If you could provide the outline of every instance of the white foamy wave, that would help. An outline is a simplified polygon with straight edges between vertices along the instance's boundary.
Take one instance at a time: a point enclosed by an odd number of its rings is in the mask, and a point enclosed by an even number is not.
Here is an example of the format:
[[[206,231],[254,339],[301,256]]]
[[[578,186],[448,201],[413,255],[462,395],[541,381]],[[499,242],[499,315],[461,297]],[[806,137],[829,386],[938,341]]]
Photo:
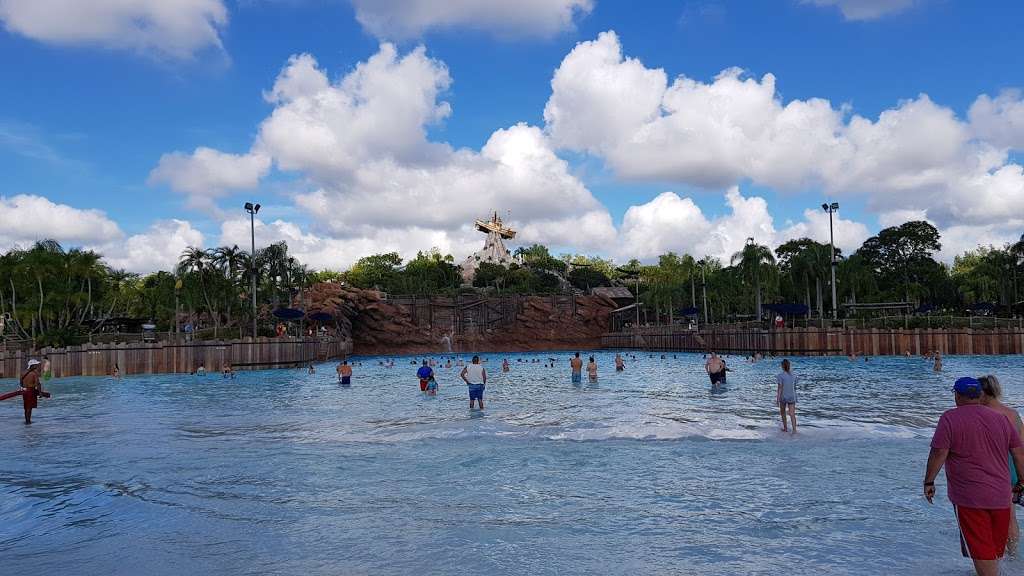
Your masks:
[[[421,424],[384,429],[349,430],[319,435],[317,441],[369,443],[390,443],[491,438],[509,440],[538,440],[583,442],[617,440],[654,441],[689,440],[720,441],[747,441],[762,442],[798,440],[808,442],[859,440],[901,440],[930,438],[932,429],[916,429],[892,425],[841,421],[818,421],[801,425],[797,437],[781,431],[777,423],[764,421],[752,422],[739,419],[719,420],[712,422],[680,422],[668,420],[601,422],[583,422],[560,425],[528,426],[511,424],[498,420],[485,420],[481,418],[455,422]]]

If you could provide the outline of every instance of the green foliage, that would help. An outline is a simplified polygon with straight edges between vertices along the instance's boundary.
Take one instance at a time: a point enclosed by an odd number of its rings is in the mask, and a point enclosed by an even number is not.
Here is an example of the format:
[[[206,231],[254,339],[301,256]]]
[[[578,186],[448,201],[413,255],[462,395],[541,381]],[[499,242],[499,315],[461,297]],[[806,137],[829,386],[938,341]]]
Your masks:
[[[453,263],[454,258],[450,255],[442,255],[436,248],[428,252],[418,252],[416,257],[408,262],[403,269],[395,272],[392,276],[388,291],[403,294],[420,294],[425,295],[443,293],[451,293],[458,289],[461,284],[461,269]]]
[[[478,267],[473,282],[474,287],[481,288],[492,288],[499,293],[519,293],[523,294],[540,293],[555,293],[560,291],[561,281],[555,274],[541,270],[533,270],[527,267],[514,264],[508,267],[498,264],[486,262],[481,262]]]
[[[365,256],[344,273],[327,270],[311,272],[291,255],[283,241],[258,250],[255,257],[235,246],[186,249],[174,271],[162,271],[142,276],[111,269],[95,251],[62,248],[57,242],[47,240],[0,255],[0,313],[9,314],[4,337],[35,340],[36,344],[63,345],[83,342],[109,318],[122,316],[155,321],[160,331],[174,328],[176,313],[198,319],[212,337],[227,329],[248,331],[252,311],[252,281],[256,282],[260,311],[283,306],[305,307],[297,298],[304,286],[323,281],[345,282],[361,288],[378,288],[393,294],[456,294],[463,291],[461,273],[452,256],[433,248],[404,263],[396,252]],[[712,257],[697,259],[669,252],[646,266],[634,258],[621,268],[638,271],[644,322],[670,322],[681,307],[702,306],[705,289],[710,319],[717,321],[751,317],[764,301],[804,302],[821,316],[831,310],[830,246],[805,238],[788,241],[774,250],[751,242],[733,256],[728,265]],[[933,258],[941,246],[938,231],[926,222],[910,222],[880,231],[847,258],[837,253],[837,291],[840,302],[878,302],[898,300],[932,304],[940,309],[957,310],[979,301],[1007,305],[1024,300],[1024,239],[1001,247],[983,246],[957,256],[951,269]],[[612,285],[635,287],[633,278],[626,279],[613,261],[594,256],[566,255],[555,258],[545,246],[535,244],[515,250],[519,263],[507,266],[481,262],[473,286],[503,293],[544,294]]]
[[[858,252],[879,278],[879,287],[884,297],[908,301],[927,292],[925,282],[936,277],[935,262],[932,255],[941,248],[938,230],[926,221],[911,221],[898,226],[886,228],[864,242]]]
[[[315,284],[325,282],[340,282],[344,281],[344,273],[332,270],[319,270],[321,271],[310,272],[308,279],[310,284]]]
[[[361,258],[345,274],[346,280],[354,286],[361,288],[375,288],[384,289],[391,281],[402,261],[398,253],[392,251],[391,253],[377,254]]]
[[[574,288],[584,291],[596,287],[611,286],[611,280],[602,270],[591,267],[579,267],[573,266],[567,275],[567,279]]]

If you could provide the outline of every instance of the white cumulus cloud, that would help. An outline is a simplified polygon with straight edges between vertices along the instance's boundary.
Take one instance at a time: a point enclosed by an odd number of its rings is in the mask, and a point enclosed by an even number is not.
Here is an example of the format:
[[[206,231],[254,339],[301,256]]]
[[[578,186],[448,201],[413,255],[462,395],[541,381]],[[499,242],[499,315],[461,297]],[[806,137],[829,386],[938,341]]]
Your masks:
[[[203,246],[204,238],[201,232],[197,230],[187,221],[176,219],[155,221],[145,232],[129,236],[121,241],[90,246],[103,255],[107,263],[114,268],[140,273],[149,273],[159,270],[171,270],[176,266],[183,251],[190,246]]]
[[[729,210],[721,216],[708,217],[690,197],[682,197],[673,192],[664,192],[647,203],[631,206],[625,213],[615,256],[621,259],[634,258],[651,259],[669,251],[691,254],[699,258],[708,255],[719,258],[727,263],[732,254],[742,249],[748,237],[773,249],[787,240],[808,237],[822,243],[830,242],[828,214],[823,211],[805,210],[803,221],[786,223],[786,227],[778,231],[765,199],[757,196],[744,197],[736,186],[725,193],[725,203]],[[856,249],[870,235],[866,226],[860,222],[834,217],[835,245],[848,253]]]
[[[311,230],[291,237],[309,247],[310,253],[346,254],[349,246],[396,246],[406,257],[416,253],[400,236],[431,242],[417,245],[421,250],[434,246],[459,254],[478,247],[483,237],[471,231],[472,221],[497,210],[518,230],[521,242],[541,242],[556,246],[602,249],[617,235],[608,211],[570,171],[567,163],[556,155],[542,129],[522,123],[495,131],[480,150],[460,149],[427,138],[427,127],[446,118],[452,109],[441,97],[452,81],[444,64],[427,56],[422,47],[401,55],[392,44],[382,44],[379,52],[333,83],[310,55],[292,56],[265,98],[276,107],[261,124],[250,154],[304,177],[314,192],[295,194],[296,205],[312,217]],[[179,189],[198,193],[205,189],[227,189],[207,184],[213,175],[194,157],[168,156],[153,173],[159,182],[170,165]],[[240,160],[205,148],[210,158]],[[244,173],[262,175],[261,169]]]
[[[862,196],[871,210],[882,215],[896,209],[921,211],[944,228],[961,223],[984,225],[1020,218],[1019,206],[1024,205],[1024,178],[1020,165],[1009,160],[1007,151],[1020,141],[1020,97],[1012,91],[993,99],[983,96],[973,105],[970,123],[959,119],[951,109],[940,105],[923,94],[884,111],[873,121],[823,99],[783,101],[776,90],[776,78],[771,74],[749,79],[738,69],[727,69],[707,83],[680,76],[670,83],[664,70],[647,68],[639,60],[625,57],[615,32],[605,32],[594,40],[578,44],[565,58],[552,79],[552,93],[545,109],[546,130],[557,146],[598,156],[622,179],[672,181],[719,189],[747,181],[785,192],[817,188],[832,196]]]
[[[118,225],[103,212],[95,209],[80,209],[64,204],[58,204],[42,196],[21,194],[11,197],[0,197],[0,246],[5,250],[17,246],[25,246],[40,240],[52,239],[66,245],[79,246],[86,244],[107,242],[120,237],[122,233]]]
[[[177,152],[162,155],[157,166],[151,172],[148,180],[150,184],[167,184],[172,189],[187,195],[191,206],[198,207],[209,207],[213,199],[223,196],[235,190],[254,188],[270,169],[270,158],[258,152],[252,152],[241,155],[226,153],[205,147],[199,147],[190,155]]]
[[[404,39],[416,37],[429,30],[460,27],[484,30],[503,36],[534,36],[547,37],[572,27],[575,15],[589,13],[593,6],[593,0],[447,0],[440,2],[433,0],[353,0],[357,20],[371,33],[380,38],[389,39]]]
[[[222,49],[220,31],[228,22],[228,12],[223,0],[0,0],[0,19],[9,31],[43,42],[62,45],[92,44],[117,49],[123,49],[177,59],[186,59],[206,48]]]
[[[993,98],[986,94],[980,95],[971,106],[968,112],[968,117],[975,135],[979,138],[999,147],[1010,149],[1024,150],[1024,100],[1020,89],[1007,89],[999,93],[997,97]]]

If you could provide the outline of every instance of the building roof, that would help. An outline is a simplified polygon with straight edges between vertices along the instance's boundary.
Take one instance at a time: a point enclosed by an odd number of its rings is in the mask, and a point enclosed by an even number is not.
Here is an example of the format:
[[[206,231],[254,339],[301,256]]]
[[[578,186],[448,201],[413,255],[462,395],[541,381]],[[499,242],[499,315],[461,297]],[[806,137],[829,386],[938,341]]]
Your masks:
[[[624,287],[596,287],[591,289],[591,294],[597,296],[604,296],[613,299],[627,299],[632,300],[635,298],[628,288]]]

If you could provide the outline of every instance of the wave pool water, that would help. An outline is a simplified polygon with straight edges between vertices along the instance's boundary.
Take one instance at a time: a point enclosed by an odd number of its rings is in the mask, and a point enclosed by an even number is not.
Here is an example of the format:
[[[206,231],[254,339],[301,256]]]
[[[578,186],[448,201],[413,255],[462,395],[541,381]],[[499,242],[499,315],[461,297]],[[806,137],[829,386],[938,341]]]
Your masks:
[[[929,438],[940,413],[953,405],[949,388],[956,375],[1000,375],[1010,404],[1024,400],[1024,367],[1019,357],[948,357],[942,375],[920,358],[872,358],[869,362],[832,358],[797,358],[800,435],[781,434],[774,398],[777,361],[749,363],[732,356],[728,392],[710,395],[700,354],[637,355],[622,374],[613,372],[613,352],[601,351],[598,383],[570,384],[567,353],[488,354],[487,411],[472,414],[456,368],[438,368],[439,396],[422,396],[410,357],[396,357],[394,369],[379,366],[380,358],[358,358],[351,388],[339,387],[331,364],[319,364],[316,376],[299,369],[241,373],[229,381],[217,375],[66,379],[50,382],[53,399],[41,401],[31,426],[22,424],[20,401],[0,402],[0,565],[5,573],[114,574],[722,574],[970,574],[970,565],[959,556],[955,526],[941,475],[938,500],[930,507],[919,495]],[[1004,573],[1024,575],[1024,561],[1008,561]],[[500,372],[502,358],[511,360],[511,373]]]

